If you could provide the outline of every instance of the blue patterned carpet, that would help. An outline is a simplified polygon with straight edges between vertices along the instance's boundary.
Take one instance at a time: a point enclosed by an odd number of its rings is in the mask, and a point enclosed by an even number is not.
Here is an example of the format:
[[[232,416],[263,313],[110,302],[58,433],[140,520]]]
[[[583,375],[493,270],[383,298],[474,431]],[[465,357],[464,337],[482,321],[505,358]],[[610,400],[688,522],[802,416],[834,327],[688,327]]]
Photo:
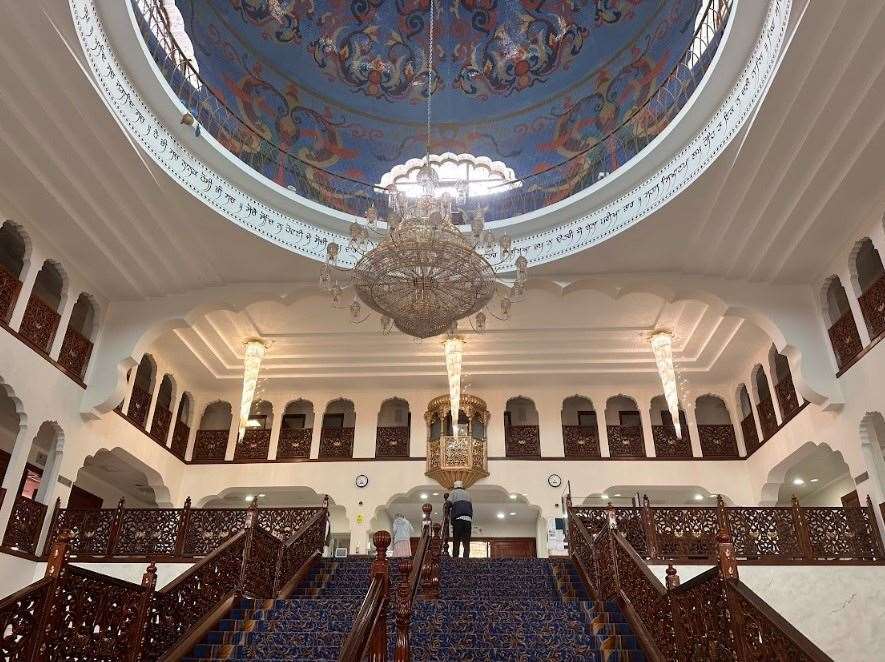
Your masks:
[[[418,602],[413,612],[411,628],[412,660],[429,662],[468,661],[546,662],[569,661],[645,662],[626,621],[613,603],[600,609],[589,599],[571,563],[564,560],[530,559],[444,559],[441,571],[440,600]],[[370,562],[366,559],[324,560],[317,563],[310,575],[288,600],[242,601],[185,661],[245,659],[272,660],[335,660],[369,585]],[[393,609],[389,609],[389,659],[393,659]]]

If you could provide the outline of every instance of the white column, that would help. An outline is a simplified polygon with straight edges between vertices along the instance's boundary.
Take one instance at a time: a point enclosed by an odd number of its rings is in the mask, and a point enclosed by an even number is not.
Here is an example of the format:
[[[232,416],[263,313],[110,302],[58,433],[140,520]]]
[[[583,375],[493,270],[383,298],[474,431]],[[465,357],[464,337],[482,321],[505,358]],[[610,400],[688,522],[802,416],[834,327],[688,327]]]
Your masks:
[[[60,317],[57,329],[50,348],[49,355],[53,360],[58,360],[66,332],[69,325],[73,309],[78,297],[79,293],[75,297],[75,291],[69,283],[67,295],[65,299],[63,308],[60,312]]]
[[[487,452],[489,457],[504,457],[506,453],[504,430],[504,413],[507,397],[499,393],[495,393],[493,397],[486,401],[490,416],[487,433]]]
[[[43,263],[43,258],[33,251],[30,259],[30,263],[25,267],[22,279],[22,285],[10,319],[9,326],[17,331],[19,330],[28,302],[33,290],[34,283]]]
[[[564,457],[564,443],[562,427],[562,398],[546,397],[535,403],[538,412],[540,443],[540,456],[545,457]]]
[[[427,450],[426,444],[428,436],[428,431],[426,422],[424,416],[424,406],[420,407],[420,410],[416,410],[412,407],[416,404],[410,401],[410,411],[411,415],[410,432],[410,440],[409,453],[410,457],[425,457]]]
[[[32,444],[33,437],[28,426],[25,425],[19,428],[3,481],[2,486],[7,492],[0,508],[0,539],[5,532],[15,500],[18,495],[19,486]]]
[[[773,408],[777,424],[780,427],[783,421],[783,417],[780,410],[780,406],[775,387],[775,380],[771,373],[768,360],[764,360],[761,364],[764,373],[767,379]]]
[[[36,549],[39,554],[45,543],[54,510],[56,497],[61,497],[66,504],[71,488],[58,482],[58,478],[62,462],[64,444],[63,440],[59,439],[54,441],[54,448],[50,449],[49,457],[36,496],[36,501],[47,505],[47,511],[41,529]]]
[[[137,371],[138,369],[138,363],[130,369],[126,385],[123,402],[120,412],[127,416],[130,403]]]
[[[699,430],[696,417],[695,405],[692,401],[691,403],[685,403],[685,409],[684,409],[686,421],[688,425],[688,430],[684,431],[683,434],[689,434],[692,453],[692,457],[702,457],[702,453]]]
[[[153,386],[151,395],[151,399],[145,423],[145,431],[149,433],[151,431],[160,388],[161,388],[163,377],[166,373],[161,368],[160,364],[157,363]]]
[[[605,417],[605,409],[607,401],[605,394],[594,394],[590,395],[596,415],[600,445],[600,451],[601,457],[611,457],[607,430],[607,425]]]
[[[761,418],[759,414],[757,404],[754,397],[750,396],[749,398],[754,422],[756,428],[758,441],[761,444],[765,437],[762,430],[761,422]]]
[[[547,522],[548,514],[544,513],[538,517],[536,528],[536,553],[538,558],[549,558],[549,553],[547,535]]]
[[[200,426],[203,411],[205,407],[205,403],[192,396],[192,416],[190,422],[190,427],[187,446],[185,456],[186,462],[192,459],[196,436]]]
[[[163,445],[168,448],[171,444],[178,418],[178,413],[182,398],[185,390],[179,385],[177,383],[172,404],[171,414],[172,414],[170,425]]]
[[[857,328],[861,343],[863,347],[868,347],[871,341],[871,338],[858,300],[859,294],[855,292],[850,271],[846,269],[838,274],[844,288],[855,323]]]
[[[375,451],[378,416],[381,404],[386,398],[381,395],[373,394],[356,399],[354,403],[356,410],[356,418],[354,436],[353,457],[362,458],[375,458]]]
[[[225,461],[232,461],[235,453],[236,445],[238,441],[239,425],[239,405],[237,405],[236,409],[232,409],[232,414],[231,421],[225,455]]]
[[[650,400],[641,401],[637,397],[637,404],[640,415],[645,451],[647,457],[656,457],[652,427],[650,405]]]
[[[270,442],[268,455],[268,459],[273,460],[277,458],[280,434],[286,403],[285,399],[281,401],[272,402],[273,410],[274,413],[272,423]]]
[[[735,399],[734,394],[723,398],[731,420],[732,426],[735,432],[739,456],[746,457],[747,454],[746,443],[741,423],[742,417],[740,414],[740,405]]]

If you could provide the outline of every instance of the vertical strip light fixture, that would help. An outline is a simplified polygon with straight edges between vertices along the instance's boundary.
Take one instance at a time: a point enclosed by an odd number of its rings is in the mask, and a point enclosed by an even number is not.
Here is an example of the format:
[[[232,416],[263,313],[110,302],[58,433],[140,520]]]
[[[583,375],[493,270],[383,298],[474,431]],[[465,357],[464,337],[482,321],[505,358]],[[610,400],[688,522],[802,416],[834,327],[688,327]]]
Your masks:
[[[672,341],[672,333],[664,331],[653,333],[651,340],[651,345],[655,358],[659,375],[662,383],[664,394],[674,426],[677,437],[682,438],[681,423],[679,413],[678,388],[673,360]]]
[[[242,440],[246,429],[257,384],[260,367],[266,352],[266,345],[262,340],[252,339],[244,342],[244,366],[243,387],[240,407],[238,436],[238,440]]]
[[[444,343],[444,349],[449,388],[450,402],[450,409],[452,417],[452,427],[453,431],[457,436],[457,430],[460,407],[461,375],[462,371],[463,349],[464,342],[461,338],[455,337],[448,337]]]

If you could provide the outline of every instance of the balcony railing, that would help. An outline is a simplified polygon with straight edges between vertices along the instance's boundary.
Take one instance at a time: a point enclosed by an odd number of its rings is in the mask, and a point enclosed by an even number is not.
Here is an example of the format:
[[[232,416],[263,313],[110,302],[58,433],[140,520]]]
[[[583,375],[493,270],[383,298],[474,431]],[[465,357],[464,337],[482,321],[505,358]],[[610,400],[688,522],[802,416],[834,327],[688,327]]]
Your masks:
[[[538,426],[534,425],[521,425],[517,426],[505,426],[505,451],[507,457],[540,457],[540,431]]]
[[[269,451],[271,434],[271,429],[247,428],[242,439],[235,447],[234,458],[234,462],[247,462],[251,460],[267,460]]]
[[[734,427],[730,424],[698,424],[699,438],[703,457],[716,458],[738,458],[738,447]],[[750,416],[750,422],[753,426],[753,430],[755,433],[755,424]]]
[[[321,432],[319,452],[319,457],[328,458],[353,458],[354,428],[345,428],[322,428]]]
[[[655,449],[655,453],[657,457],[679,458],[692,458],[692,449],[687,426],[682,427],[682,437],[678,437],[672,427],[664,425],[652,425],[652,432]]]
[[[73,377],[78,380],[82,380],[85,374],[87,366],[93,350],[93,345],[91,341],[69,326],[66,332],[58,360],[59,365]]]
[[[20,495],[15,498],[9,520],[1,543],[4,549],[16,551],[30,555],[35,554],[47,509],[46,505],[35,500]]]
[[[601,457],[599,437],[598,429],[590,426],[582,426],[562,425],[565,458],[596,458]]]
[[[277,459],[292,459],[309,458],[310,454],[313,428],[302,428],[300,429],[281,429],[279,437]]]
[[[858,300],[871,338],[875,338],[885,331],[885,274],[876,281],[860,296]]]
[[[11,316],[22,285],[21,281],[2,266],[0,264],[0,321],[7,323]]]
[[[607,425],[607,433],[609,446],[610,456],[614,458],[646,458],[642,426]]]
[[[409,448],[410,428],[405,426],[393,427],[388,427],[380,426],[376,428],[376,457],[409,457]]]
[[[19,335],[30,344],[45,354],[49,352],[60,320],[60,315],[54,308],[35,295],[30,296],[19,330]]]
[[[849,309],[830,327],[828,331],[832,347],[837,359],[838,366],[841,368],[849,364],[864,349],[862,344],[852,311]]]

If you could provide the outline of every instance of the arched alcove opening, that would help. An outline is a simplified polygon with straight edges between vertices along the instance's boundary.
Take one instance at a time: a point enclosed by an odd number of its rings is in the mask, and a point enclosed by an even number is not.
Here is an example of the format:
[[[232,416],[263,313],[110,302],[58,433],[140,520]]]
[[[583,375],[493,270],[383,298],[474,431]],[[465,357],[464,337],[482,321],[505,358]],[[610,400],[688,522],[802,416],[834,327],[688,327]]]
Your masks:
[[[33,287],[19,330],[19,334],[37,349],[45,353],[49,352],[59,324],[61,307],[63,302],[65,283],[65,277],[61,268],[56,262],[46,260],[42,266],[36,277]]]
[[[831,344],[838,366],[842,368],[848,364],[861,352],[863,348],[855,320],[846,291],[838,276],[833,275],[825,282],[823,308]]]
[[[281,427],[277,453],[277,458],[283,459],[306,458],[310,457],[312,435],[314,424],[314,404],[308,400],[298,399],[287,404],[284,410]]]
[[[0,482],[4,481],[21,425],[21,419],[16,401],[8,395],[5,388],[0,387]]]
[[[165,374],[162,379],[158,391],[150,432],[150,436],[158,443],[165,446],[172,423],[172,419],[173,415],[172,411],[175,387],[173,378],[169,374]]]
[[[854,249],[853,275],[856,280],[856,289],[858,293],[858,300],[871,338],[875,338],[885,330],[885,309],[880,310],[882,301],[885,301],[885,270],[879,253],[869,238],[863,238]]]
[[[802,506],[811,507],[828,507],[841,506],[856,507],[860,505],[855,484],[848,466],[840,452],[832,450],[827,444],[808,443],[801,447],[782,460],[769,473],[768,480],[763,491],[763,500],[769,500],[774,496],[776,505],[783,506],[791,505],[793,496],[797,497]]]
[[[74,377],[81,380],[84,376],[92,353],[95,330],[95,320],[97,308],[89,294],[81,293],[73,307],[58,360],[60,365]]]
[[[8,323],[21,289],[21,280],[27,253],[27,244],[23,233],[19,227],[12,222],[6,221],[0,227],[0,320]]]
[[[653,438],[656,457],[688,458],[692,457],[692,453],[689,430],[684,411],[680,407],[679,415],[681,430],[681,436],[677,436],[674,423],[665,398],[662,394],[652,398],[650,405],[650,412]]]
[[[204,410],[196,436],[192,456],[192,461],[209,462],[219,462],[224,461],[232,422],[232,408],[230,402],[218,400],[209,404]]]
[[[116,506],[121,498],[125,500],[125,508],[154,508],[167,506],[169,502],[169,493],[159,474],[138,459],[118,448],[109,450],[103,448],[85,459],[83,465],[78,471],[68,503],[68,508],[111,508]]]
[[[156,362],[150,354],[144,354],[136,370],[127,416],[136,426],[145,429],[157,372]]]
[[[384,401],[379,410],[376,431],[376,457],[408,457],[410,451],[409,446],[411,423],[411,416],[409,404],[405,399],[394,397]]]
[[[768,380],[762,365],[758,364],[753,368],[752,377],[756,400],[756,408],[760,418],[763,437],[761,444],[778,431],[778,425]]]
[[[190,424],[193,406],[193,398],[188,392],[184,392],[179,402],[178,410],[175,421],[170,448],[174,455],[184,460],[190,435],[191,423]]]
[[[697,398],[695,404],[695,413],[701,450],[704,457],[729,458],[738,458],[737,440],[733,423],[725,402],[721,397],[711,394],[706,394]]]
[[[504,413],[505,451],[507,457],[540,457],[540,435],[537,410],[533,401],[529,398],[522,396],[517,396],[507,401]]]
[[[640,411],[634,398],[622,394],[608,398],[606,403],[605,418],[610,453],[611,457],[623,457],[627,458],[646,457]]]
[[[257,400],[252,403],[246,428],[242,439],[238,440],[234,453],[234,461],[241,461],[264,460],[268,458],[273,421],[273,405],[267,400]]]
[[[353,457],[354,430],[356,415],[353,402],[347,399],[339,398],[328,403],[323,418],[320,441],[319,457]]]
[[[563,400],[561,416],[565,457],[600,457],[600,449],[598,419],[592,401],[584,396],[574,395]]]
[[[798,413],[801,408],[793,382],[790,366],[787,357],[777,351],[773,344],[769,351],[769,369],[775,380],[774,388],[781,414],[782,424],[788,421]]]

